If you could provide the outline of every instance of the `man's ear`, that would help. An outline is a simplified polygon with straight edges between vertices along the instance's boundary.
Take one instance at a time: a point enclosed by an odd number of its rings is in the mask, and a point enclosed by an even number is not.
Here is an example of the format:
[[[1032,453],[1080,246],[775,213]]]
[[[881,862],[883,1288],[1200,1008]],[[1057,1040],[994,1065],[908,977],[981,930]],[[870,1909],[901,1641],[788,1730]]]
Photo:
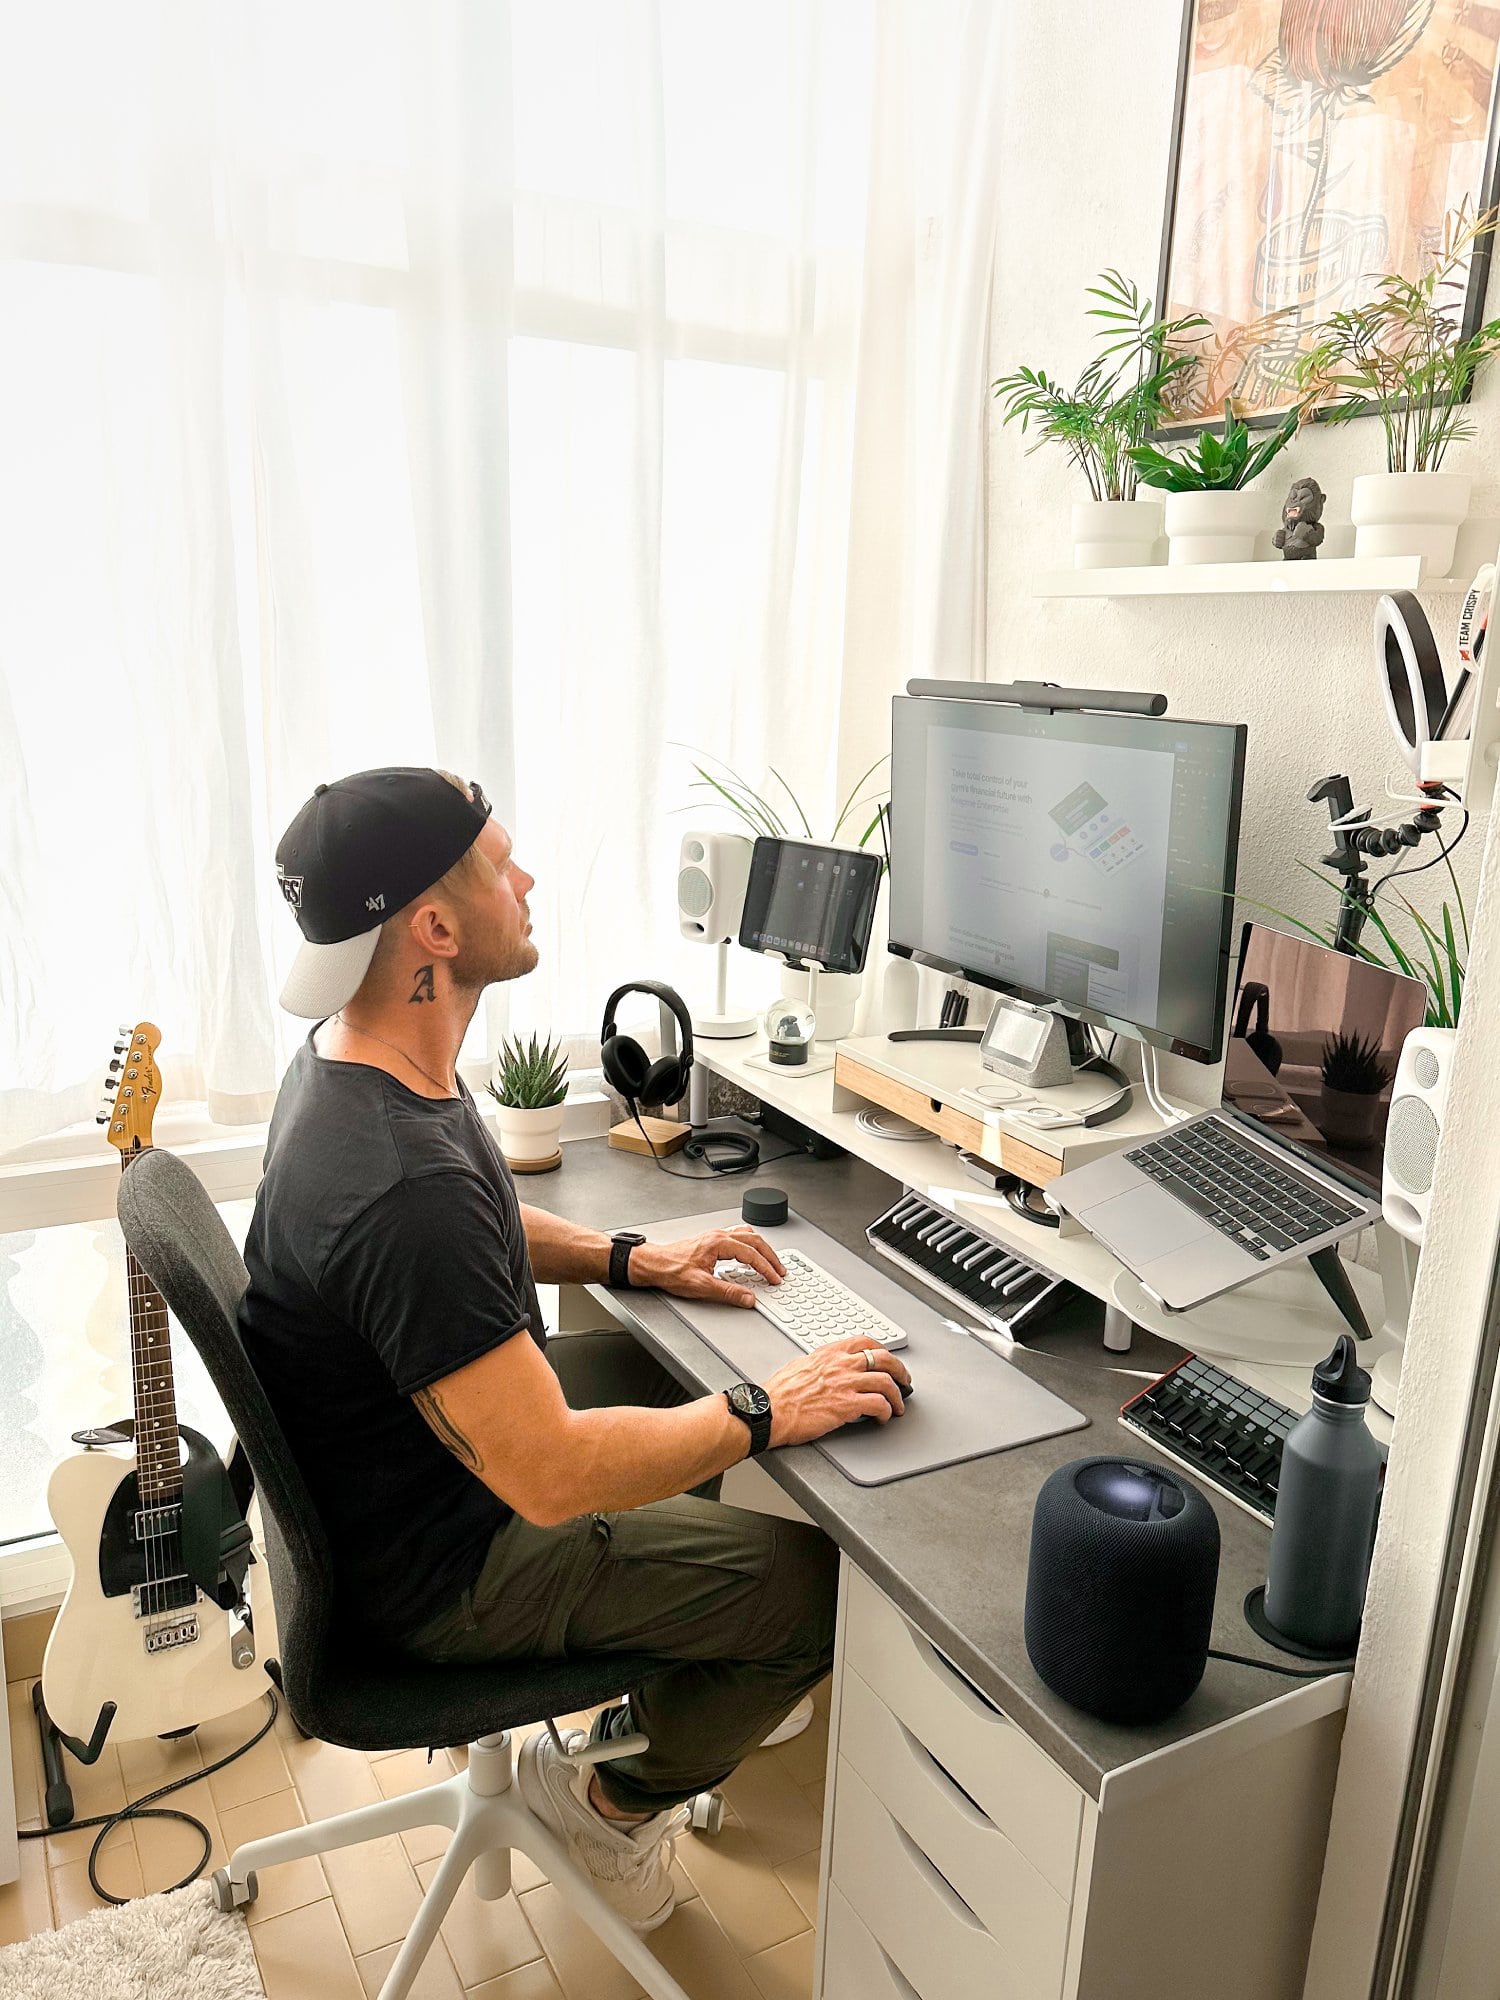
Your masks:
[[[408,929],[416,948],[426,960],[451,959],[457,956],[459,945],[451,911],[442,903],[432,901],[419,904],[412,914]]]

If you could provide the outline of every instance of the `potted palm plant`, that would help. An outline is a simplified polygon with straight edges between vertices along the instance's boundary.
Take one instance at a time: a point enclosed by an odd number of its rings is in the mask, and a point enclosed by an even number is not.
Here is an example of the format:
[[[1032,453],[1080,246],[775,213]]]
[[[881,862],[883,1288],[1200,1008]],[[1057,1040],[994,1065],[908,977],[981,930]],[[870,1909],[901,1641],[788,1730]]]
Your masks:
[[[1372,1143],[1381,1095],[1393,1076],[1389,1065],[1382,1059],[1378,1041],[1341,1032],[1326,1039],[1321,1060],[1321,1127],[1326,1137],[1345,1146]]]
[[[1270,510],[1264,493],[1251,490],[1252,483],[1287,445],[1304,417],[1301,403],[1291,410],[1273,427],[1254,436],[1226,402],[1222,432],[1204,429],[1187,449],[1172,454],[1142,443],[1129,452],[1141,481],[1166,492],[1166,524],[1171,565],[1252,561],[1257,533],[1268,524]]]
[[[518,1038],[505,1040],[497,1059],[495,1079],[485,1086],[498,1105],[501,1151],[514,1171],[528,1173],[547,1172],[561,1165],[560,1142],[564,1103],[567,1095],[567,1062],[557,1041],[540,1042],[534,1034],[525,1044]]]
[[[1053,444],[1063,449],[1086,481],[1091,497],[1072,506],[1072,528],[1075,568],[1144,566],[1152,562],[1162,523],[1161,503],[1138,498],[1139,475],[1131,454],[1167,418],[1173,386],[1200,361],[1190,344],[1210,324],[1198,314],[1161,321],[1133,282],[1111,269],[1087,293],[1101,302],[1087,312],[1104,324],[1097,330],[1101,348],[1070,389],[1038,368],[1020,367],[993,383],[993,393],[1002,399],[1003,422],[1019,422],[1023,432],[1036,432],[1029,452]]]
[[[1380,417],[1386,445],[1387,470],[1355,477],[1351,510],[1359,556],[1421,555],[1431,573],[1446,573],[1453,561],[1457,531],[1469,510],[1470,476],[1443,469],[1449,446],[1474,434],[1465,406],[1476,376],[1500,349],[1500,318],[1485,322],[1465,337],[1461,327],[1472,252],[1496,227],[1496,210],[1472,217],[1465,204],[1445,218],[1443,245],[1425,272],[1414,279],[1390,273],[1378,279],[1369,302],[1334,314],[1319,328],[1314,344],[1296,365],[1299,385],[1320,403],[1325,421],[1342,423],[1367,414]]]

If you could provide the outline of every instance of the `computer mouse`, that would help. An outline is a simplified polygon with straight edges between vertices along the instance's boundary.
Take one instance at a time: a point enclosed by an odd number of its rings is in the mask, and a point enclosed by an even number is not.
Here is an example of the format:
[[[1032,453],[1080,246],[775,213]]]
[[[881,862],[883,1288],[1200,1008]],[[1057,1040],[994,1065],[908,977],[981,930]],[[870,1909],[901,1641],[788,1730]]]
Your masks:
[[[897,1387],[901,1391],[903,1412],[915,1394],[915,1383],[902,1383],[897,1379]],[[851,1421],[853,1426],[866,1426],[878,1424],[881,1420],[872,1415],[862,1415]]]

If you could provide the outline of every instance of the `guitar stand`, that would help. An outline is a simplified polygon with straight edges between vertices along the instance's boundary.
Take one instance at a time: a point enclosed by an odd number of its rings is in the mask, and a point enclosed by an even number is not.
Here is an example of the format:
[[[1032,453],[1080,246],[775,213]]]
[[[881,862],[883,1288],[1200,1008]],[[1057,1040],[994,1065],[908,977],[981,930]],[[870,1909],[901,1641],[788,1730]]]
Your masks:
[[[62,1753],[65,1747],[81,1764],[92,1765],[102,1753],[117,1711],[116,1703],[107,1702],[102,1705],[91,1737],[87,1743],[58,1729],[45,1707],[39,1679],[32,1689],[32,1701],[39,1734],[45,1781],[45,1814],[48,1826],[56,1830],[72,1823],[75,1811],[72,1791],[66,1777]]]

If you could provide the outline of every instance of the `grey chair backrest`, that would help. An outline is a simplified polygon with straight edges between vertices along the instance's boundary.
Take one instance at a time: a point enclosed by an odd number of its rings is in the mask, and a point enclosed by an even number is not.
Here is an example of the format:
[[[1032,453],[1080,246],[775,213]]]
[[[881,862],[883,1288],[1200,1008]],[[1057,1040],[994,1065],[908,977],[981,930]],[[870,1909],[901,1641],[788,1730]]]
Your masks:
[[[154,1149],[136,1158],[120,1181],[116,1207],[128,1245],[196,1347],[231,1419],[257,1482],[277,1620],[284,1692],[294,1718],[305,1732],[336,1744],[371,1750],[466,1743],[483,1734],[600,1704],[673,1664],[652,1654],[590,1654],[469,1666],[432,1666],[385,1647],[337,1598],[331,1548],[308,1489],[239,1337],[238,1312],[249,1274],[207,1192],[183,1161]]]
[[[316,1715],[334,1611],[334,1581],[331,1551],[322,1524],[276,1417],[240,1341],[237,1310],[248,1283],[247,1269],[208,1193],[190,1169],[171,1153],[150,1149],[131,1163],[118,1185],[117,1210],[127,1244],[193,1342],[215,1386],[251,1466],[259,1493],[278,1624],[286,1698],[299,1722],[310,1728]]]

